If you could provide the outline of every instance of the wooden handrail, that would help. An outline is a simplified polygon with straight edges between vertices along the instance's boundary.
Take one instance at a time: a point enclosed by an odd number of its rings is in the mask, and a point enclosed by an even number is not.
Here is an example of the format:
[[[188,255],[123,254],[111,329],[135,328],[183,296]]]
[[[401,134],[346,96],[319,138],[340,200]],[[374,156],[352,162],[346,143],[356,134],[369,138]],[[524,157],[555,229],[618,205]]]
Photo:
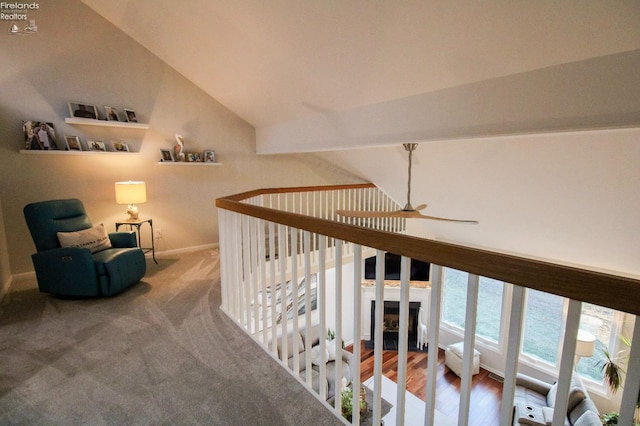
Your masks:
[[[216,206],[223,209],[308,231],[404,256],[472,273],[478,275],[606,307],[640,316],[640,278],[598,271],[546,261],[416,237],[365,228],[344,223],[242,203],[242,200],[258,195],[276,193],[376,187],[372,184],[358,185],[293,188],[265,189],[256,190],[217,199]]]
[[[365,183],[363,184],[351,184],[327,186],[288,187],[274,188],[265,188],[253,190],[220,198],[222,200],[229,200],[240,201],[260,195],[289,193],[310,192],[349,189],[358,189],[375,188],[376,186],[371,183]]]

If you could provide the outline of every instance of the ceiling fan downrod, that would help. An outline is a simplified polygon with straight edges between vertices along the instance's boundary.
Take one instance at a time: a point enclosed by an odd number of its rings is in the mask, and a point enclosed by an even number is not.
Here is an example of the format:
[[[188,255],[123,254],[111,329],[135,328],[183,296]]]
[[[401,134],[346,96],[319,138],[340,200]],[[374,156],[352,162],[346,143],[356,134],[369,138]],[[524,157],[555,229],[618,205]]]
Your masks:
[[[413,151],[417,148],[418,144],[416,143],[405,143],[403,145],[406,151],[408,151],[409,155],[408,167],[407,202],[402,211],[416,211],[411,204],[410,200],[411,194],[411,185],[412,163],[412,155]]]

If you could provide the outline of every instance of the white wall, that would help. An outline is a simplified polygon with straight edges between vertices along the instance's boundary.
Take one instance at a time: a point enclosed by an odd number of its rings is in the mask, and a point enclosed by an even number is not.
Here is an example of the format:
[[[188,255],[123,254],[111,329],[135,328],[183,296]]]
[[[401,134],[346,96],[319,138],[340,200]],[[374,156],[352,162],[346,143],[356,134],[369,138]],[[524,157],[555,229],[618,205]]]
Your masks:
[[[424,220],[408,220],[408,231],[413,235],[576,264],[628,274],[639,275],[640,229],[637,225],[637,213],[640,209],[640,166],[639,128],[593,131],[421,143],[413,156],[412,204],[428,203],[425,213],[437,216],[480,220],[478,225],[463,225]],[[406,193],[407,154],[401,146],[362,149],[351,152],[337,151],[322,153],[322,157],[375,183],[399,203],[404,204]]]

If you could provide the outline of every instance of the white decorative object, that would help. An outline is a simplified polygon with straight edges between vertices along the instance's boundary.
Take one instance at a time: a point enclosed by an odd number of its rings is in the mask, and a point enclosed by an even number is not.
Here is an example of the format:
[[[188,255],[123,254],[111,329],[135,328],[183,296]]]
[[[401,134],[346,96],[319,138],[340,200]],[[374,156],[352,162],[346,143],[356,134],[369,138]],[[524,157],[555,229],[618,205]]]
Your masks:
[[[185,161],[184,142],[182,135],[176,134],[175,137],[177,141],[178,144],[176,145],[174,149],[175,157],[175,161]]]
[[[463,365],[463,357],[464,343],[460,342],[448,346],[445,352],[445,365],[451,369],[455,374],[461,377],[462,373]],[[472,375],[479,374],[480,354],[478,351],[474,349]]]
[[[418,349],[422,350],[427,344],[427,334],[426,313],[423,307],[419,308],[418,321],[418,328],[417,345]]]
[[[72,232],[58,232],[57,236],[60,243],[61,247],[72,247],[87,248],[93,253],[107,249],[112,247],[108,234],[103,224],[100,224],[84,230]]]

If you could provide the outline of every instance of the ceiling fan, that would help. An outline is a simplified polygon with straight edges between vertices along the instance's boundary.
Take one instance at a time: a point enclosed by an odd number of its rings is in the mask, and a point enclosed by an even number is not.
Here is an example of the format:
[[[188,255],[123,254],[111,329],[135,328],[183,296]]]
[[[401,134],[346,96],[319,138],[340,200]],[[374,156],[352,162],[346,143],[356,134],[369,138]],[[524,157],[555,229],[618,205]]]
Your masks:
[[[474,224],[478,224],[478,221],[472,220],[465,220],[445,218],[425,215],[420,212],[426,208],[427,204],[421,204],[414,208],[411,204],[410,200],[411,192],[411,180],[412,158],[412,152],[416,149],[418,144],[414,143],[407,143],[403,145],[408,154],[408,179],[407,202],[403,209],[391,211],[375,211],[353,210],[337,210],[336,213],[341,216],[359,218],[407,218],[428,219],[442,221]]]

